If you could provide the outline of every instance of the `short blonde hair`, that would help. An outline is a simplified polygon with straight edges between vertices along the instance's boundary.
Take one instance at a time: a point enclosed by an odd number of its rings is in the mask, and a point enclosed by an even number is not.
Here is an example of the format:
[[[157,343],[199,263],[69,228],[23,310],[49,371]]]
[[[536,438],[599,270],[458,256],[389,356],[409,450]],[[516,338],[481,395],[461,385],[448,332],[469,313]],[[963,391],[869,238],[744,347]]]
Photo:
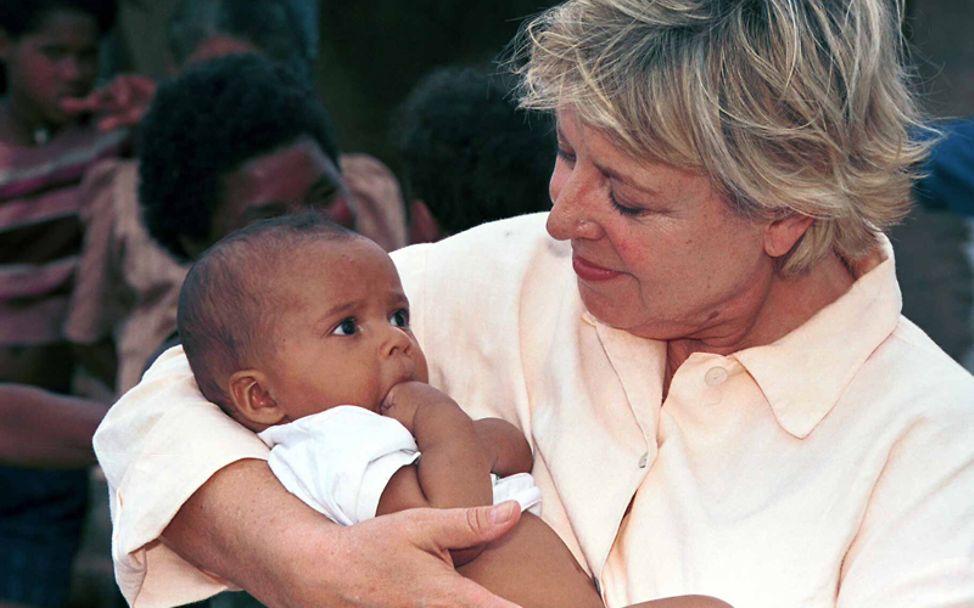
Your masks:
[[[851,261],[875,246],[877,233],[900,221],[909,211],[911,184],[930,143],[909,137],[912,130],[924,128],[908,87],[904,61],[905,47],[900,32],[901,0],[569,0],[529,22],[522,30],[519,56],[527,60],[522,67],[521,105],[537,109],[572,108],[583,122],[604,132],[629,154],[707,173],[739,213],[749,217],[780,217],[794,212],[817,219],[781,265],[782,273],[800,273],[832,251]]]

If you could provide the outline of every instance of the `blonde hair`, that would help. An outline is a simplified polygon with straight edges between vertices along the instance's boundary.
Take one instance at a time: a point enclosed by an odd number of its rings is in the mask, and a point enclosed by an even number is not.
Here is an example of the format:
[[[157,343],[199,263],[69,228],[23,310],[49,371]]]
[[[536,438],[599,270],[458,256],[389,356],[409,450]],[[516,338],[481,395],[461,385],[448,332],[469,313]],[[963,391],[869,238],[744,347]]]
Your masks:
[[[909,138],[910,130],[924,128],[908,87],[903,61],[905,49],[900,32],[901,0],[570,0],[536,17],[522,29],[519,56],[527,60],[522,67],[521,105],[532,109],[572,108],[583,122],[604,132],[629,154],[708,174],[738,213],[748,217],[781,217],[794,212],[817,220],[783,261],[781,271],[788,274],[803,272],[832,250],[847,260],[858,258],[875,245],[877,233],[900,221],[909,210],[911,184],[930,143]]]

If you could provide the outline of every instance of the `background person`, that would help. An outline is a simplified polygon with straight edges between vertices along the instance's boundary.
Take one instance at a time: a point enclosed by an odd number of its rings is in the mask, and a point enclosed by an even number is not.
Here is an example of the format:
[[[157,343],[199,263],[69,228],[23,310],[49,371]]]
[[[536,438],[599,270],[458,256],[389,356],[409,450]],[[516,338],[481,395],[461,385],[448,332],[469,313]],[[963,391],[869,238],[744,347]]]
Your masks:
[[[511,78],[472,66],[452,66],[435,69],[421,78],[398,110],[394,133],[401,164],[402,182],[409,202],[411,242],[430,242],[490,221],[548,209],[547,188],[553,149],[553,124],[548,115],[518,109]]]
[[[116,8],[114,2],[93,0],[40,0],[36,2],[0,2],[0,57],[5,87],[0,104],[0,338],[0,508],[0,606],[64,606],[71,565],[78,546],[87,503],[88,467],[95,463],[90,438],[108,406],[96,398],[81,398],[77,380],[82,369],[111,378],[111,356],[96,357],[94,350],[83,353],[70,343],[63,330],[83,233],[78,189],[83,173],[98,160],[121,152],[127,135],[121,132],[99,133],[84,118],[67,113],[62,105],[67,97],[88,94],[96,80],[99,41],[112,25]]]
[[[529,25],[525,104],[557,111],[559,149],[551,184],[552,212],[492,224],[394,255],[413,306],[414,331],[434,363],[430,380],[476,416],[498,415],[520,426],[537,454],[533,471],[546,503],[545,519],[596,579],[609,607],[675,593],[706,593],[746,606],[933,606],[973,602],[969,497],[974,478],[974,380],[901,314],[892,253],[879,230],[905,215],[915,168],[926,148],[906,135],[919,122],[898,61],[899,17],[882,0],[647,3],[571,0]],[[236,581],[270,605],[509,605],[451,574],[444,550],[496,538],[512,521],[487,510],[400,513],[349,528],[331,527],[289,499],[261,461],[267,453],[195,392],[187,364],[173,355],[166,368],[115,406],[96,436],[96,447],[117,494],[131,512],[116,511],[118,569],[131,593],[175,572],[138,565],[179,556]],[[185,584],[203,595],[220,586],[212,579],[182,568]],[[180,478],[159,492],[168,470],[184,470],[193,462],[192,484]],[[220,444],[221,454],[195,449],[194,432]],[[141,455],[146,445],[179,447],[153,454],[151,466]],[[270,509],[280,516],[272,522],[256,515]],[[373,572],[389,574],[376,586]]]
[[[79,281],[80,292],[102,294],[103,298],[87,298],[74,304],[69,329],[78,341],[97,340],[100,336],[117,335],[120,362],[118,388],[120,394],[137,383],[148,359],[174,330],[178,293],[188,262],[224,235],[255,220],[309,207],[340,211],[346,223],[352,223],[345,200],[348,196],[338,168],[339,153],[326,112],[292,72],[256,55],[241,54],[214,59],[188,68],[180,77],[161,87],[141,125],[138,177],[130,167],[102,166],[92,173],[87,184],[90,194],[89,237]],[[139,184],[139,210],[125,192]]]

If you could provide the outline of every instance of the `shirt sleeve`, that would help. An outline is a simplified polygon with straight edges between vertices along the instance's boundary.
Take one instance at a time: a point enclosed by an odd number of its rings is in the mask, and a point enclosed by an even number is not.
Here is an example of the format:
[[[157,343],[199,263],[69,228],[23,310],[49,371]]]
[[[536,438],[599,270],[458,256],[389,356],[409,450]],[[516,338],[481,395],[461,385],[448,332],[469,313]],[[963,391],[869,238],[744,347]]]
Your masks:
[[[957,608],[974,605],[974,432],[974,416],[969,403],[963,403],[962,412],[952,420],[918,420],[893,449],[863,517],[863,521],[843,564],[837,608],[864,608],[876,606],[887,608]]]
[[[238,460],[251,458],[266,459],[268,450],[255,434],[236,423],[215,405],[205,400],[199,391],[181,347],[175,347],[162,355],[146,373],[141,383],[127,393],[112,407],[95,434],[94,448],[109,485],[111,515],[113,524],[112,553],[117,583],[129,604],[136,607],[173,606],[199,600],[228,588],[227,583],[194,567],[159,542],[160,535],[184,502],[218,470]]]
[[[381,495],[393,474],[401,468],[415,462],[419,457],[418,447],[409,431],[395,419],[382,416],[364,408],[350,405],[335,407],[315,415],[305,417],[288,424],[271,427],[258,435],[271,447],[269,465],[275,475],[288,490],[314,509],[338,524],[349,525],[374,518]]]

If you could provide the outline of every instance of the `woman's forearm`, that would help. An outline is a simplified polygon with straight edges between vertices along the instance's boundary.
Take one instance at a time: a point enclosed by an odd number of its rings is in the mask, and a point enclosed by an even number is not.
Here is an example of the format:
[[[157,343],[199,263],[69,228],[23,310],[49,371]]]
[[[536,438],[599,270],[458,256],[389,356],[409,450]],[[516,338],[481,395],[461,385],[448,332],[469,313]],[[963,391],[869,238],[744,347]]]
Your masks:
[[[337,525],[314,511],[284,489],[271,472],[265,461],[250,459],[235,462],[218,471],[186,502],[163,532],[162,540],[179,555],[199,568],[216,574],[235,583],[266,602],[277,596],[289,565],[297,553],[320,539],[325,540]]]
[[[416,509],[374,519],[351,527],[340,527],[318,514],[285,491],[262,460],[240,460],[218,471],[186,502],[163,533],[163,541],[185,559],[204,569],[236,583],[271,608],[294,608],[323,605],[332,607],[460,605],[487,608],[515,608],[455,573],[448,555],[448,550],[490,542],[514,527],[520,512],[513,503],[475,509]]]

